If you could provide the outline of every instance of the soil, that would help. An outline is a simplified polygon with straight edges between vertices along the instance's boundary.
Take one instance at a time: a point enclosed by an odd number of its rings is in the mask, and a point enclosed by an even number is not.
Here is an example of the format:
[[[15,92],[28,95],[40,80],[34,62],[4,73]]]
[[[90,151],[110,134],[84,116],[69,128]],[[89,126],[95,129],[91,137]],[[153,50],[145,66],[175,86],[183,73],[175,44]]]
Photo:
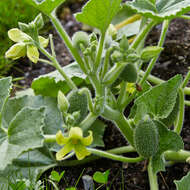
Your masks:
[[[121,189],[130,190],[149,190],[149,185],[147,172],[143,169],[147,164],[144,162],[133,164],[122,164],[122,163],[105,159],[103,159],[84,165],[67,168],[54,168],[59,171],[65,170],[65,179],[70,186],[74,186],[82,171],[83,171],[83,175],[88,175],[92,176],[96,171],[101,171],[103,172],[109,169],[110,173],[108,186],[112,184],[110,190],[117,190]],[[167,80],[176,74],[181,73],[184,77],[187,72],[190,60],[190,21],[179,19],[174,19],[171,23],[167,36],[163,52],[152,73],[155,75]],[[47,73],[53,70],[53,68],[44,64],[32,64],[27,61],[29,60],[23,60],[11,73],[12,76],[17,77],[24,76],[24,79],[17,83],[25,87],[29,87],[33,79],[40,75]],[[176,190],[173,180],[179,180],[190,171],[190,166],[187,164],[177,164],[172,167],[166,168],[166,172],[158,173],[160,190]],[[59,14],[60,19],[70,36],[72,36],[74,32],[81,29],[81,24],[77,23],[71,13],[78,12],[81,6],[81,3],[69,4],[68,8],[60,9]],[[126,142],[117,129],[112,123],[108,122],[108,126],[105,131],[104,140],[106,146],[105,149],[108,149],[127,145]],[[54,30],[51,30],[54,36],[55,44],[55,48],[58,60],[62,65],[66,65],[72,62],[73,59],[59,37]],[[186,107],[184,127],[181,134],[183,138],[186,150],[190,150],[190,107]],[[156,26],[148,37],[148,44],[156,45],[161,30],[161,26]],[[82,178],[77,185],[77,190],[83,190],[84,188]],[[60,189],[65,189],[66,185],[64,181],[60,185]],[[100,189],[106,189],[104,186]]]

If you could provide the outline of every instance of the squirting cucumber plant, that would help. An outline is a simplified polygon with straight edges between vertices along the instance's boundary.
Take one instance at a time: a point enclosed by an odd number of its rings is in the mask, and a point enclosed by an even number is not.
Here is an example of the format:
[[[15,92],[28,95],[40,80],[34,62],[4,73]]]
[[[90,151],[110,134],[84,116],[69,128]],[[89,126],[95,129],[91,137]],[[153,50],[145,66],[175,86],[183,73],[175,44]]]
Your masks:
[[[172,19],[179,18],[190,19],[190,17],[184,14],[190,11],[190,0],[174,0],[170,1],[160,0],[136,0],[123,3],[119,0],[89,0],[79,13],[75,15],[77,21],[90,26],[96,30],[90,34],[80,31],[75,33],[72,38],[69,37],[56,16],[56,8],[66,0],[44,0],[39,2],[35,0],[24,0],[48,16],[76,62],[62,68],[56,58],[54,47],[53,36],[49,35],[48,39],[38,35],[38,30],[44,26],[42,15],[38,15],[35,20],[30,23],[19,23],[19,28],[15,28],[8,31],[9,38],[16,43],[5,53],[7,58],[15,60],[26,55],[33,63],[44,62],[56,68],[54,72],[40,77],[34,80],[31,87],[34,93],[29,95],[24,92],[20,96],[10,97],[12,82],[11,76],[0,80],[0,110],[1,114],[0,137],[0,185],[6,187],[10,179],[5,178],[8,174],[15,175],[19,171],[24,178],[28,178],[27,168],[35,181],[49,168],[57,166],[70,166],[88,162],[102,157],[123,162],[133,163],[148,160],[148,171],[151,190],[158,190],[157,172],[164,171],[169,162],[173,164],[180,162],[190,162],[190,152],[184,149],[183,141],[180,135],[183,125],[185,104],[189,104],[184,95],[190,95],[190,88],[186,87],[190,77],[190,70],[184,79],[178,74],[166,82],[150,74],[162,50],[169,25]],[[130,145],[105,151],[95,148],[104,146],[103,137],[105,125],[99,118],[100,117],[113,122]],[[153,27],[159,24],[163,26],[157,46],[144,47],[146,38]],[[190,172],[181,181],[175,181],[178,190],[189,190],[190,184]],[[123,30],[129,24],[136,25],[132,35]],[[121,155],[128,152],[137,152],[138,157],[127,157]],[[124,115],[124,109],[133,102],[129,116]],[[39,52],[45,55],[47,59],[41,59]],[[51,52],[44,49],[50,44]],[[121,19],[120,14],[126,15]],[[145,64],[147,69],[142,69]],[[75,154],[77,159],[72,159]]]

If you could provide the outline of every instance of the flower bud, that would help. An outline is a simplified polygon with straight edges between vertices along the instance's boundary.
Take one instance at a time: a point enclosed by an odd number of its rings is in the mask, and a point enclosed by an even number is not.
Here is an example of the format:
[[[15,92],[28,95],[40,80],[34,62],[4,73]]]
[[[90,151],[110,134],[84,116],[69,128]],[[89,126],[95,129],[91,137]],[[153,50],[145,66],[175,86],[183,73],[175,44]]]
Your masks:
[[[164,49],[162,47],[154,46],[150,46],[145,48],[144,48],[141,53],[141,59],[145,61],[148,61],[160,54],[160,52]]]
[[[67,99],[64,94],[60,91],[59,90],[57,98],[58,104],[58,106],[61,112],[67,112],[69,107],[69,103]]]

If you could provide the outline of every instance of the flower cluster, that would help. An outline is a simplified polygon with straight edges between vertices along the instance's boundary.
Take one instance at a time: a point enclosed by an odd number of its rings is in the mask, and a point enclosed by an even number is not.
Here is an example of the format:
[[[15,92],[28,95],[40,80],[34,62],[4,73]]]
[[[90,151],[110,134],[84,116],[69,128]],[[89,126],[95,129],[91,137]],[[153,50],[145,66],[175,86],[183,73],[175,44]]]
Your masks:
[[[33,41],[31,37],[17,28],[14,28],[10,30],[9,29],[8,34],[9,38],[13,41],[17,43],[10,47],[8,51],[6,52],[5,57],[11,59],[15,60],[25,56],[27,55],[27,56],[32,62],[37,63],[39,59],[39,53],[37,48],[33,43]],[[44,38],[41,36],[38,37],[40,45],[40,46],[46,48],[49,42],[49,40]]]

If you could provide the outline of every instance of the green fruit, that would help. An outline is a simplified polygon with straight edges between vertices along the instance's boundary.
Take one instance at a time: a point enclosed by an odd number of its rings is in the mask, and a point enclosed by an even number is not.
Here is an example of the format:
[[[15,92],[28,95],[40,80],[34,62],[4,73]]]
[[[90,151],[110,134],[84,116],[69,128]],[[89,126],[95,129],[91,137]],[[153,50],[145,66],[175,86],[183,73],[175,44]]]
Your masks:
[[[146,158],[148,158],[156,154],[157,150],[158,150],[159,142],[159,135],[156,126],[153,121],[149,120],[145,121],[141,121],[136,127],[134,131],[134,144],[137,151],[140,155]]]
[[[79,92],[77,91],[72,91],[68,94],[67,98],[70,105],[68,111],[68,113],[71,113],[79,111],[80,112],[80,116],[77,120],[76,123],[80,123],[86,116],[88,111],[88,102],[86,94],[79,94]]]
[[[89,43],[89,37],[87,33],[82,31],[78,31],[80,32],[76,32],[73,36],[72,39],[73,45],[74,47],[80,50],[81,49],[80,47],[81,43],[85,48],[88,47]]]
[[[120,79],[121,79],[127,82],[131,83],[135,83],[137,79],[138,76],[137,71],[137,70],[134,64],[129,63],[129,64],[126,65],[124,69],[120,75]]]

